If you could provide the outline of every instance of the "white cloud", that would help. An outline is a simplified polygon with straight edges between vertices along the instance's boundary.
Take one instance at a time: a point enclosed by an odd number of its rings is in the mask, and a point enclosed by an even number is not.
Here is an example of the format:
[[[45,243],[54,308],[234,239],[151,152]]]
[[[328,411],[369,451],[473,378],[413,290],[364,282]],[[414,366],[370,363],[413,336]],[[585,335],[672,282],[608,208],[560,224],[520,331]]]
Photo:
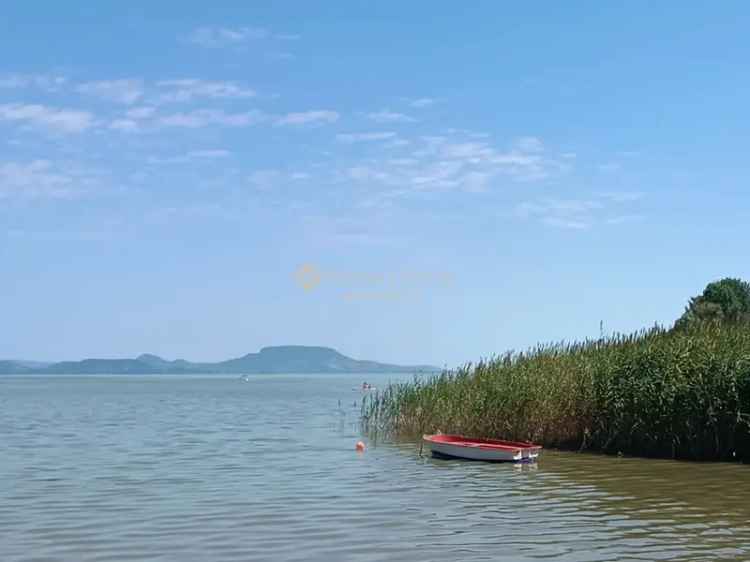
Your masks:
[[[554,159],[544,157],[538,150],[539,143],[514,143],[515,148],[508,151],[501,150],[486,141],[469,140],[465,141],[454,141],[442,136],[428,136],[421,138],[423,145],[412,153],[412,157],[437,161],[444,160],[461,161],[465,165],[465,169],[484,173],[491,177],[505,175],[519,181],[534,181],[546,178],[553,172],[561,168]],[[470,136],[476,139],[476,134]]]
[[[293,182],[298,182],[310,179],[310,174],[303,172],[289,172],[281,170],[271,169],[262,169],[253,172],[247,176],[247,181],[260,191],[269,191],[279,186]]]
[[[410,99],[409,106],[416,108],[420,108],[427,107],[437,102],[434,98],[423,97],[411,100]]]
[[[49,161],[40,159],[27,163],[8,162],[0,165],[0,199],[12,197],[42,197],[63,198],[71,196],[74,191],[71,186],[73,178],[66,174],[54,170],[52,165]]]
[[[411,141],[407,139],[399,138],[394,138],[394,139],[384,144],[385,147],[394,149],[396,148],[400,148],[411,145]]]
[[[212,48],[222,47],[241,44],[251,40],[266,39],[270,34],[268,30],[261,28],[246,27],[236,28],[212,27],[204,26],[196,29],[187,37],[187,41],[203,47]]]
[[[444,144],[442,151],[442,155],[447,158],[466,159],[471,162],[476,162],[493,157],[494,151],[488,144],[476,142],[465,142],[461,143]]]
[[[405,114],[391,111],[387,109],[384,109],[377,112],[369,113],[367,115],[368,119],[378,123],[403,123],[414,122],[417,120]]]
[[[146,106],[129,109],[126,113],[127,118],[136,120],[141,119],[146,119],[151,117],[155,114],[156,110],[154,107]]]
[[[94,126],[94,116],[86,111],[62,109],[36,104],[5,104],[0,106],[0,121],[16,121],[28,124],[32,126],[44,128],[63,133],[80,133]]]
[[[148,119],[154,116],[156,111],[155,108],[148,106],[143,106],[130,109],[126,111],[123,117],[115,119],[109,124],[109,128],[115,130],[128,133],[139,132],[144,129],[144,120]]]
[[[607,219],[606,223],[610,225],[616,225],[640,221],[644,219],[644,216],[639,214],[631,214],[629,215],[622,215],[614,217]]]
[[[272,189],[282,175],[278,170],[259,170],[250,174],[248,181],[261,191],[266,191]]]
[[[516,147],[520,150],[527,152],[540,152],[544,149],[542,141],[539,138],[531,136],[522,137],[516,140]]]
[[[13,74],[0,77],[0,88],[14,89],[19,88],[36,87],[51,92],[58,91],[67,81],[67,77],[56,75],[46,75],[36,74],[32,75]]]
[[[558,217],[545,217],[542,222],[549,226],[566,229],[579,230],[586,230],[591,227],[591,223],[581,220],[560,218]]]
[[[165,157],[151,157],[147,160],[151,164],[169,164],[184,163],[194,161],[207,161],[225,158],[231,155],[230,151],[223,149],[200,149],[198,150],[192,150],[180,155]]]
[[[209,126],[222,126],[239,127],[252,125],[261,122],[264,118],[263,113],[256,111],[238,113],[229,113],[222,110],[202,109],[192,111],[176,113],[164,116],[157,119],[157,124],[166,127],[199,128]]]
[[[337,121],[340,116],[337,112],[329,110],[312,110],[310,111],[289,113],[277,119],[276,124],[280,126],[291,125],[301,125],[319,123],[332,123]]]
[[[395,132],[378,132],[356,133],[344,133],[336,135],[336,139],[341,142],[350,143],[387,140],[392,139],[397,136]]]
[[[285,52],[274,52],[266,54],[266,58],[270,60],[287,61],[293,60],[297,57],[293,53]]]
[[[464,131],[449,135],[436,135],[416,137],[405,143],[396,143],[400,138],[394,134],[384,133],[339,134],[337,138],[345,142],[354,142],[364,140],[386,140],[370,147],[359,161],[350,164],[337,172],[338,182],[358,182],[369,192],[368,201],[373,205],[384,201],[390,205],[394,199],[413,195],[447,191],[484,192],[510,181],[519,182],[538,181],[567,170],[568,166],[542,151],[539,140],[512,143],[510,150],[504,150],[474,134]]]
[[[228,150],[222,149],[203,149],[201,150],[194,150],[188,152],[188,157],[192,158],[211,159],[223,158],[227,157],[231,154]]]
[[[412,158],[392,158],[387,161],[390,165],[401,166],[412,166],[420,163],[418,159]]]
[[[186,38],[188,42],[207,48],[216,48],[238,46],[245,44],[249,42],[267,39],[290,41],[299,39],[299,35],[284,33],[274,33],[267,29],[258,27],[240,27],[236,28],[203,26],[196,29]]]
[[[612,173],[617,172],[621,170],[621,164],[614,162],[602,164],[598,166],[598,167],[601,172],[608,173]]]
[[[615,225],[643,219],[641,214],[620,214],[607,218],[606,215],[611,213],[614,205],[621,205],[636,200],[625,196],[621,197],[617,195],[611,197],[600,194],[600,199],[570,199],[566,200],[554,199],[545,199],[522,203],[516,206],[515,211],[516,216],[522,219],[536,220],[548,226],[570,229],[582,230],[590,228],[597,224],[604,224]]]
[[[546,199],[538,201],[522,203],[516,206],[515,213],[519,218],[537,220],[548,226],[567,229],[582,230],[590,228],[594,221],[593,212],[604,208],[601,202],[590,200],[569,200]]]
[[[570,200],[545,199],[535,202],[528,202],[517,205],[516,212],[519,217],[524,218],[541,215],[573,216],[587,213],[593,210],[603,208],[602,203],[591,200]]]
[[[157,86],[168,91],[158,97],[159,102],[188,102],[200,98],[223,99],[241,99],[254,97],[257,93],[252,89],[243,87],[234,82],[228,81],[210,81],[198,79],[180,79],[176,80],[167,80],[158,82]]]
[[[115,130],[122,132],[136,132],[140,130],[140,126],[139,123],[131,119],[115,119],[110,123],[109,128]]]
[[[635,191],[631,192],[625,191],[607,191],[598,193],[599,196],[614,202],[621,203],[639,201],[645,197],[645,193]]]
[[[128,105],[135,103],[142,97],[144,92],[143,81],[139,79],[120,79],[116,80],[94,81],[81,84],[75,89],[80,93],[97,97],[105,100]]]

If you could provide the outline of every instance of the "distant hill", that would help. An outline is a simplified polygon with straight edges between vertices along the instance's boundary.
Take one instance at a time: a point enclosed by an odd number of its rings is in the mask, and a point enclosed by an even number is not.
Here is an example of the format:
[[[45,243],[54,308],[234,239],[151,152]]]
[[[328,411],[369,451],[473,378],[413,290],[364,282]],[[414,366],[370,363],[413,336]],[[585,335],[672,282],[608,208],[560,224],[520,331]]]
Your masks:
[[[250,353],[241,357],[215,363],[195,363],[180,359],[170,361],[151,354],[143,354],[134,359],[89,359],[51,363],[44,363],[24,361],[0,361],[0,374],[207,374],[282,373],[395,373],[440,371],[437,367],[425,365],[406,366],[352,359],[331,348],[289,345],[263,348],[257,353]]]
[[[19,362],[10,360],[0,360],[0,374],[21,374],[26,373],[31,371]]]

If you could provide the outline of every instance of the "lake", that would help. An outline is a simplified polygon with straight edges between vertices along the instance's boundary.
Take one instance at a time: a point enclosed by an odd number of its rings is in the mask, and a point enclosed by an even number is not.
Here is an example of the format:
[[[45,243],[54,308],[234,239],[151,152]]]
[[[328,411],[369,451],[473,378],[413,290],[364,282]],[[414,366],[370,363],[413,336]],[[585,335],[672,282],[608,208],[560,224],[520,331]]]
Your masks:
[[[383,375],[257,375],[244,382],[236,377],[203,376],[0,377],[0,561],[392,561],[469,561],[750,560],[750,467],[730,464],[705,464],[625,458],[545,451],[536,465],[489,464],[420,458],[416,445],[370,445],[364,454],[355,453],[362,379],[379,386],[398,377]]]

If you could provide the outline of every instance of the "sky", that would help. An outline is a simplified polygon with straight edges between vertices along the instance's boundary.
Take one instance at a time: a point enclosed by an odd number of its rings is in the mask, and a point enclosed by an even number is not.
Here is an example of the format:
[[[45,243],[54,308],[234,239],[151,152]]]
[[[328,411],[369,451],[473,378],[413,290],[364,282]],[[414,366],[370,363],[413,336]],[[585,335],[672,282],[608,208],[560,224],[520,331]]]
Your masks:
[[[0,37],[0,358],[59,360],[157,353],[169,359],[220,360],[280,344],[326,345],[356,358],[452,366],[542,342],[575,340],[673,322],[708,282],[726,276],[748,278],[750,83],[750,4],[669,2],[506,3],[348,2],[252,2],[3,3]]]

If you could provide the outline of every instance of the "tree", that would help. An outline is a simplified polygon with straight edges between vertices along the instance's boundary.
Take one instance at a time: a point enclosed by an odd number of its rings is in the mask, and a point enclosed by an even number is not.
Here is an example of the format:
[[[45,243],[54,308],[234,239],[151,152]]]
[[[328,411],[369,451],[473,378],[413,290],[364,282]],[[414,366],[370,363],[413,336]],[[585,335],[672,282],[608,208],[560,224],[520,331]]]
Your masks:
[[[750,283],[734,278],[726,278],[719,281],[709,283],[701,295],[691,298],[689,304],[681,318],[675,323],[675,328],[682,328],[698,322],[726,322],[731,323],[750,322]]]

